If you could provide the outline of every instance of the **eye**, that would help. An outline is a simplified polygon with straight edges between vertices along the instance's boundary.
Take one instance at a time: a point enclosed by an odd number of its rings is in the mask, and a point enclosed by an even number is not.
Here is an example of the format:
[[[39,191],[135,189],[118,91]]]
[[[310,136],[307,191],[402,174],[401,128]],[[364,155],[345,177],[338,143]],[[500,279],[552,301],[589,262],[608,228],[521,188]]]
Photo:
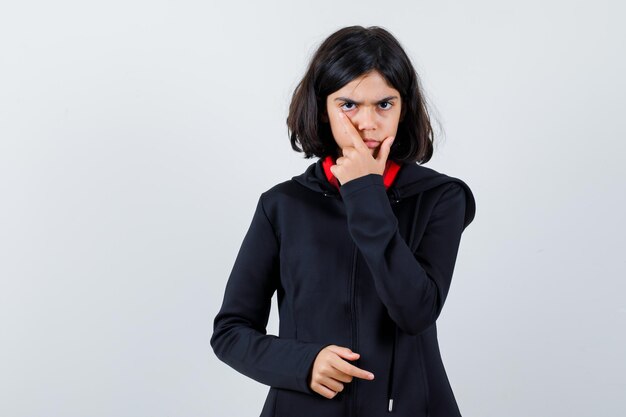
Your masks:
[[[389,110],[393,107],[393,103],[389,101],[385,101],[378,103],[381,106],[382,110],[386,110],[385,111]],[[341,106],[342,110],[349,111],[354,109],[354,107],[347,108],[344,106],[355,106],[355,103],[351,102],[344,102]]]
[[[342,104],[341,108],[344,110],[352,110],[352,108],[347,109],[343,106],[350,105],[354,105],[354,103],[348,102],[344,102],[346,103]]]

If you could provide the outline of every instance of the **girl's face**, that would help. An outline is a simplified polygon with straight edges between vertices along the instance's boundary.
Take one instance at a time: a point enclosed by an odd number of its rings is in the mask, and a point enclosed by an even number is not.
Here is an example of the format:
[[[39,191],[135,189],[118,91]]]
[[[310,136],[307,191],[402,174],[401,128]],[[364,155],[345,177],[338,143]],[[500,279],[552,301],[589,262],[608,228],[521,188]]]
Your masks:
[[[373,157],[377,157],[381,142],[389,136],[395,136],[401,119],[401,98],[398,90],[388,85],[380,73],[376,71],[372,71],[351,81],[338,90],[328,96],[326,100],[326,111],[322,117],[323,121],[328,122],[328,111],[336,111],[340,108],[355,127],[363,140],[371,139],[377,142],[374,147],[368,146]],[[345,143],[346,139],[339,133],[340,126],[335,118],[330,118],[331,130],[336,143],[342,149],[347,146],[352,146],[351,142]]]

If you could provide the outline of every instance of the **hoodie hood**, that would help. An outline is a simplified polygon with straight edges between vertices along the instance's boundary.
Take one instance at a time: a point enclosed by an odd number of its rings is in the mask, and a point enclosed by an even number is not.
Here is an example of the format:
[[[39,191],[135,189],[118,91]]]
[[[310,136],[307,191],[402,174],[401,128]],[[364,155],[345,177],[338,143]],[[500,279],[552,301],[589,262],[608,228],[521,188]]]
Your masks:
[[[382,175],[383,177],[383,182],[386,189],[392,184],[401,166],[391,159],[387,159],[384,171]],[[336,163],[336,159],[334,159],[330,156],[326,156],[322,161],[322,165],[327,179],[335,188],[340,189],[340,184],[338,179],[334,175],[331,170],[331,167]]]
[[[392,201],[396,203],[406,198],[439,186],[445,183],[452,182],[456,182],[460,184],[465,191],[466,197],[466,210],[464,228],[473,221],[475,214],[475,200],[472,192],[467,184],[463,181],[459,179],[439,172],[431,168],[420,165],[416,163],[398,163],[400,168],[395,177],[392,184],[387,188],[387,193]],[[323,159],[319,158],[316,162],[311,164],[302,174],[292,177],[292,180],[314,191],[322,193],[327,196],[332,196],[341,199],[341,195],[336,187],[330,183],[326,176],[323,166]]]

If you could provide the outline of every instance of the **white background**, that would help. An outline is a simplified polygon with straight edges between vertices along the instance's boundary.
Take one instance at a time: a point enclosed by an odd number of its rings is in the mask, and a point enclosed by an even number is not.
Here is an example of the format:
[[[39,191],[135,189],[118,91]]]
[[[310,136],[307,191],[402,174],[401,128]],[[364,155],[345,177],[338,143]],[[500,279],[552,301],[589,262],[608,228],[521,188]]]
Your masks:
[[[238,373],[214,357],[209,341],[228,275],[261,192],[302,172],[313,161],[291,150],[285,122],[290,96],[317,45],[335,30],[352,24],[384,26],[398,38],[415,64],[427,96],[437,134],[435,156],[426,166],[462,179],[473,189],[477,206],[476,218],[463,235],[452,286],[438,325],[443,361],[464,417],[626,416],[625,188],[626,90],[624,7],[620,1],[524,1],[288,2],[92,1],[3,1],[0,15],[0,415],[13,417],[258,416],[268,388]],[[267,333],[278,332],[277,312],[274,304]]]

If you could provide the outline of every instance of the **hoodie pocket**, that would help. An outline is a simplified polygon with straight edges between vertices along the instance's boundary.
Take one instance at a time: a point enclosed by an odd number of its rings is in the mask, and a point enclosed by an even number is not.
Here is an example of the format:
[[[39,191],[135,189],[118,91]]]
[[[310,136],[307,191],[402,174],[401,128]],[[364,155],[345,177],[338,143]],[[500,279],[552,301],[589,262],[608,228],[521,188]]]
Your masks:
[[[318,394],[308,394],[297,391],[282,389],[276,389],[275,410],[273,417],[345,417],[347,411],[345,405],[344,396],[337,395],[332,399],[326,398]]]
[[[408,335],[398,330],[398,335],[394,360],[396,364],[393,368],[393,406],[391,412],[387,407],[387,414],[391,417],[394,413],[398,415],[409,415],[417,417],[424,417],[428,415],[428,389],[425,370],[420,343],[420,337],[417,335]]]
[[[429,383],[426,370],[426,365],[424,356],[423,339],[421,335],[416,336],[417,342],[417,353],[419,357],[419,361],[420,375],[422,377],[424,390],[424,403],[427,414],[429,410]]]

